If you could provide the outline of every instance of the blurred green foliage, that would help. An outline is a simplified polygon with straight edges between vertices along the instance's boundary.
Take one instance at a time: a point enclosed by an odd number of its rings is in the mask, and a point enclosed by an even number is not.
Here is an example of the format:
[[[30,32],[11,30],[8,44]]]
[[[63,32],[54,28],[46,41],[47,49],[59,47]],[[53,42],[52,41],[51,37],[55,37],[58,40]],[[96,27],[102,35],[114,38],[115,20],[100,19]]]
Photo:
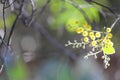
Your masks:
[[[38,76],[39,76],[37,80],[41,79],[42,80],[73,80],[73,77],[71,73],[71,68],[67,61],[64,61],[64,62],[55,58],[51,59],[53,58],[49,59],[48,58],[45,62],[44,60],[41,68],[38,69],[40,69],[38,73],[38,70],[36,71]]]
[[[69,65],[67,64],[60,64],[60,66],[58,68],[57,75],[57,79],[55,80],[73,80],[71,75],[70,70],[71,70]]]
[[[77,27],[81,27],[84,22],[92,22],[96,21],[94,22],[99,22],[100,18],[99,14],[99,10],[103,9],[102,8],[102,7],[93,3],[93,5],[92,5],[88,3],[83,0],[51,0],[50,5],[50,10],[52,14],[53,20],[51,20],[52,25],[51,25],[53,29],[55,29],[62,26],[66,26],[66,28],[69,32],[73,32]],[[106,0],[101,0],[103,1],[98,0],[96,1],[103,4],[107,4],[109,2]]]
[[[44,6],[47,1],[48,0],[35,0],[35,2],[36,8]]]
[[[89,20],[91,22],[95,21],[98,22],[99,22],[100,19],[99,14],[99,10],[103,9],[98,5],[94,4],[95,5],[92,5],[88,3],[83,0],[51,0],[49,6],[50,11],[52,15],[52,20],[50,20],[51,28],[56,30],[57,28],[62,26],[66,26],[66,29],[71,32],[73,32],[75,28],[76,29],[78,27],[82,26],[82,23],[87,22]],[[8,28],[9,27],[12,25],[14,21],[16,16],[14,14],[10,13],[11,14],[7,14],[6,18],[6,22]],[[35,5],[36,9],[39,8],[41,8],[46,4],[47,0],[35,0]],[[107,4],[108,6],[108,1],[106,0],[98,0],[96,1],[102,4]],[[1,24],[0,28],[4,28],[4,24],[1,16],[0,22],[0,26]],[[75,7],[74,5],[78,6],[80,7]],[[76,24],[76,20],[78,23],[80,24]],[[28,11],[29,9],[30,8],[32,7],[28,7]]]
[[[27,74],[27,69],[24,64],[21,60],[16,58],[15,61],[12,62],[13,65],[11,66],[6,66],[6,72],[8,76],[9,80],[27,80],[28,72]]]
[[[11,27],[11,26],[13,23],[16,17],[16,15],[12,13],[11,13],[7,15],[5,19],[6,21],[6,25],[7,27]],[[3,29],[4,27],[4,25],[3,18],[0,18],[0,28]]]
[[[73,32],[75,28],[80,27],[82,24],[83,23],[87,21],[86,17],[85,17],[86,15],[90,22],[94,21],[98,22],[99,20],[99,11],[95,7],[91,5],[86,2],[85,2],[82,0],[77,1],[79,0],[72,0],[75,2],[70,2],[59,0],[52,0],[50,4],[50,8],[51,12],[53,15],[54,20],[52,26],[54,29],[55,29],[60,26],[65,25],[66,25],[66,29],[71,32]],[[76,6],[81,6],[81,8],[77,8],[72,4],[78,5]],[[77,21],[78,23],[78,24],[76,23]]]

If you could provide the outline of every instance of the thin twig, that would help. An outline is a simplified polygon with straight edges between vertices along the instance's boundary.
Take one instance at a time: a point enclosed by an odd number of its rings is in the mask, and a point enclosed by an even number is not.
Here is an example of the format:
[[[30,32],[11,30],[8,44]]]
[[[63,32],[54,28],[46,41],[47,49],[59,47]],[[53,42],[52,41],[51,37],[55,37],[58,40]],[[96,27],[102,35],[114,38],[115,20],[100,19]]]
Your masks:
[[[5,45],[6,48],[7,46],[7,44],[6,43],[0,35],[0,40],[3,42],[1,43]],[[1,46],[0,45],[0,47],[1,47]]]
[[[83,57],[86,59],[90,56],[95,56],[96,58],[96,55],[100,53],[101,52],[103,52],[101,50],[97,52],[93,52],[91,51],[85,56]]]
[[[102,4],[93,0],[84,0],[87,2],[91,4],[94,3],[100,6],[109,10],[115,17],[116,19],[117,16],[115,12],[109,7]]]
[[[3,41],[6,35],[6,25],[5,12],[5,2],[3,5],[3,16],[4,28],[4,34]]]
[[[12,5],[13,5],[15,1],[18,1],[16,0],[15,0],[12,2],[7,6],[4,8],[8,8]]]
[[[10,43],[10,40],[12,35],[15,28],[15,26],[18,20],[20,15],[21,15],[23,6],[24,4],[24,0],[22,0],[22,3],[21,4],[19,13],[16,18],[14,22],[10,31],[10,33],[8,37],[8,41],[7,44],[9,47]]]
[[[32,27],[45,37],[47,41],[48,40],[54,47],[55,45],[55,49],[56,48],[61,52],[70,57],[71,59],[76,60],[77,60],[77,56],[69,51],[70,50],[65,49],[58,41],[54,39],[42,25],[34,20],[33,20],[30,26]],[[26,18],[28,18],[26,14],[24,14],[24,11],[21,18],[23,21],[24,23],[24,20],[29,20]],[[25,13],[26,13],[26,12],[25,11]]]
[[[6,0],[5,0],[3,4],[3,20],[4,28],[4,32],[3,39],[1,36],[2,44],[1,42],[0,47],[2,45],[4,40],[6,36],[6,23],[5,14],[5,10]]]
[[[32,8],[32,10],[35,10],[36,8],[33,0],[30,0]]]
[[[39,13],[40,14],[42,14],[47,6],[48,4],[51,0],[47,0],[46,4],[43,6]]]
[[[47,0],[47,3],[46,1],[45,6],[44,4],[40,11],[38,10],[40,9],[36,9],[34,12],[34,13],[37,12],[39,12],[36,14],[40,15],[44,12],[47,6],[51,1],[52,0]],[[39,16],[38,16],[33,19],[36,19],[37,20]],[[35,13],[34,16],[36,15]]]
[[[115,25],[120,19],[120,17],[118,17],[111,26],[111,28],[110,26],[111,30],[113,29]],[[108,35],[108,33],[103,40],[103,42],[107,39]]]
[[[27,23],[27,24],[31,25],[32,20],[36,9],[35,5],[33,0],[30,0],[32,9],[32,13],[31,14],[28,22]]]
[[[39,23],[32,21],[34,22],[30,25],[37,30],[39,31],[37,32],[40,32],[50,43],[63,53],[70,57],[71,59],[76,60],[77,60],[77,56],[72,53],[68,50],[64,48],[61,44],[58,44],[60,43],[56,41],[58,40],[56,40],[48,33],[44,27],[41,26],[43,25],[37,24]]]
[[[113,29],[115,25],[120,19],[120,17],[118,17],[111,26],[111,29]]]
[[[0,73],[2,73],[4,66],[4,64],[2,64],[0,69]]]
[[[36,15],[36,12],[37,14],[41,15],[44,11],[48,4],[51,0],[47,0],[47,1],[40,11],[38,11],[39,9],[37,9],[34,6],[32,0],[31,0],[31,3],[32,5],[31,6],[32,6],[32,12],[28,20],[28,23],[27,24],[29,24],[29,27],[31,24],[33,20],[33,16],[35,16]],[[38,17],[36,18],[37,21]],[[37,12],[38,12],[38,13]],[[35,18],[34,18],[35,19]]]

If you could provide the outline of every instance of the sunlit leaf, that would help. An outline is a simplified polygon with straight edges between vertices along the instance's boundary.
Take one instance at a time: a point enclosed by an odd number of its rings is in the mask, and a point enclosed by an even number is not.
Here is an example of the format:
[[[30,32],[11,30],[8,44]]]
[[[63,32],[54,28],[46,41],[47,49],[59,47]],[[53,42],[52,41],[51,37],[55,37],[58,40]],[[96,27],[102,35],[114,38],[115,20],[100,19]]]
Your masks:
[[[78,5],[82,6],[80,10],[80,8],[77,8],[73,5],[67,2],[60,0],[52,0],[50,4],[50,10],[52,14],[53,19],[54,17],[54,21],[53,21],[51,26],[53,27],[51,28],[57,29],[57,27],[66,26],[66,28],[69,32],[73,32],[76,27],[80,27],[84,21],[85,23],[87,19],[92,22],[93,21],[94,21],[98,22],[99,20],[99,10],[96,9],[98,8],[93,7],[84,1],[80,0],[79,1],[77,0],[73,0],[76,4],[76,5],[80,6]],[[77,20],[78,24],[75,23]]]
[[[102,49],[104,54],[108,55],[115,54],[115,50],[113,46],[107,46],[109,47],[104,46]]]

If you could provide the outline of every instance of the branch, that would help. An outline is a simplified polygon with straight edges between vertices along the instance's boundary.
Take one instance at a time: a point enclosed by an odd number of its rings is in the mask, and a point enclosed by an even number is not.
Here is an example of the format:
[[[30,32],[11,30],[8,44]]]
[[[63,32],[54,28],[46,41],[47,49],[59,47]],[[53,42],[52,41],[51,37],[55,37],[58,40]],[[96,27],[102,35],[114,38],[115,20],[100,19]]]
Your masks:
[[[43,35],[47,40],[61,52],[65,54],[71,58],[71,59],[76,60],[77,60],[77,56],[69,51],[70,50],[65,49],[61,44],[58,44],[60,43],[56,41],[46,30],[42,25],[38,23],[34,20],[33,20],[30,26],[32,27]],[[27,20],[27,15],[26,15],[23,13],[21,18],[24,23],[24,20]]]
[[[120,19],[120,17],[118,17],[111,26],[111,31],[113,29],[115,25]]]
[[[116,19],[117,16],[115,12],[109,7],[102,4],[93,0],[84,0],[87,2],[91,4],[94,3],[100,6],[109,10],[115,17]]]
[[[2,11],[3,9],[2,15],[3,13],[3,18],[2,16],[3,20],[4,29],[4,33],[3,38],[0,36],[2,43],[1,41],[0,48],[1,46],[2,45],[4,40],[6,36],[6,23],[5,14],[5,10],[6,0],[1,4],[3,4],[3,8]]]
[[[11,10],[14,10],[14,6],[13,5],[15,1],[16,1],[18,0],[11,1],[13,0],[9,0],[9,5],[4,8],[9,8],[11,5]]]
[[[10,39],[12,35],[15,28],[15,27],[20,15],[21,15],[23,6],[24,4],[24,0],[22,0],[22,3],[21,4],[19,13],[16,18],[14,22],[10,31],[10,33],[8,37],[8,41],[7,44],[9,47],[10,43]]]

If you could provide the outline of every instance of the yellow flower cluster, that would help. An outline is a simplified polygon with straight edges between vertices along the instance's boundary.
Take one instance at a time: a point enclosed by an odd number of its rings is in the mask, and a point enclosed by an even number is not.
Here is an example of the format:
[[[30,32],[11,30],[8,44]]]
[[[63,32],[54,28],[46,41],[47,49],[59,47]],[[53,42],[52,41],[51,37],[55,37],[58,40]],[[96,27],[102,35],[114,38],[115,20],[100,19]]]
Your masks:
[[[83,22],[83,26],[78,28],[74,31],[77,31],[75,32],[79,34],[82,33],[84,35],[82,36],[87,36],[88,34],[88,32],[86,32],[91,30],[91,26],[89,25],[85,22],[84,24]]]
[[[77,42],[76,40],[73,42],[68,41],[68,44],[66,44],[67,46],[72,45],[74,49],[75,47],[77,48],[82,47],[84,50],[86,46],[87,46],[91,47],[91,51],[87,52],[89,53],[84,57],[86,59],[90,56],[94,56],[96,59],[97,57],[96,55],[99,53],[103,52],[102,60],[103,58],[104,60],[105,68],[106,68],[111,65],[109,63],[110,59],[108,55],[114,54],[115,52],[115,50],[113,46],[114,46],[113,41],[112,43],[111,39],[113,36],[111,32],[112,31],[111,28],[113,28],[113,24],[110,29],[110,27],[105,28],[104,32],[100,31],[98,31],[92,30],[91,24],[90,26],[86,21],[85,23],[83,23],[81,27],[77,27],[75,30],[76,33],[81,35],[82,37],[81,42]],[[78,23],[77,21],[76,23]]]
[[[76,32],[79,34],[83,32],[83,28],[81,27],[79,28],[78,29],[77,27]]]
[[[79,34],[80,34],[84,37],[83,40],[85,43],[90,43],[91,45],[91,46],[95,47],[97,44],[97,40],[95,39],[99,39],[101,37],[101,33],[98,31],[99,32],[92,31],[92,27],[90,25],[85,22],[84,24],[83,22],[83,26],[76,29],[76,33]],[[110,33],[109,36],[110,38]]]
[[[96,45],[103,44],[101,42],[104,39],[104,37],[101,38],[101,36],[103,33],[100,32],[98,31],[93,31],[91,30],[92,29],[91,26],[86,23],[83,24],[83,27],[80,27],[76,29],[76,33],[78,33],[78,34],[82,34],[83,37],[84,37],[84,42],[87,42],[88,43],[89,41],[91,41],[91,46],[94,46],[95,47]],[[110,33],[111,32],[111,28],[106,28],[106,35],[107,37],[106,37],[104,44],[109,46],[112,43],[110,39],[112,38],[112,34]],[[109,45],[108,44],[109,44]]]
[[[90,44],[90,46],[92,46],[94,48],[98,47],[101,48],[105,47],[106,49],[108,47],[109,49],[109,46],[113,46],[113,42],[111,40],[112,37],[111,28],[107,28],[106,27],[105,32],[95,31],[93,31],[91,26],[85,22],[84,24],[83,22],[83,26],[78,28],[74,31],[77,31],[75,32],[82,35],[83,37],[83,43],[84,41],[85,45]],[[109,51],[108,55],[111,54]]]
[[[90,31],[92,27],[88,24],[87,23],[86,21],[84,24],[83,22],[83,26],[86,31]]]
[[[112,37],[112,33],[109,32],[111,32],[111,28],[106,28],[106,34],[105,38],[103,42],[104,42],[104,46],[109,47],[109,46],[113,46],[113,42],[110,40]]]

